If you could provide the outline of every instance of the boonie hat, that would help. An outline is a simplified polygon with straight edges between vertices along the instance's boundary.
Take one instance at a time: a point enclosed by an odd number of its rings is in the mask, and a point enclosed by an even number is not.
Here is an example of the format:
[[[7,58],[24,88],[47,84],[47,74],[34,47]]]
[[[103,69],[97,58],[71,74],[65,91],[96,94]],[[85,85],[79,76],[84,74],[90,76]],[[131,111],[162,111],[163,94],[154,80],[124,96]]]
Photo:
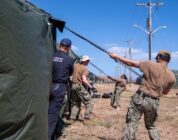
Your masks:
[[[71,47],[72,41],[70,39],[66,38],[65,38],[61,40],[60,44],[66,46],[67,47]]]
[[[158,59],[159,56],[161,59],[166,59],[169,63],[170,57],[171,59],[171,55],[168,51],[164,50],[160,50],[162,51],[158,52],[157,57],[156,55],[155,59]]]
[[[85,55],[83,55],[81,59],[81,61],[85,61],[90,60],[89,56]]]

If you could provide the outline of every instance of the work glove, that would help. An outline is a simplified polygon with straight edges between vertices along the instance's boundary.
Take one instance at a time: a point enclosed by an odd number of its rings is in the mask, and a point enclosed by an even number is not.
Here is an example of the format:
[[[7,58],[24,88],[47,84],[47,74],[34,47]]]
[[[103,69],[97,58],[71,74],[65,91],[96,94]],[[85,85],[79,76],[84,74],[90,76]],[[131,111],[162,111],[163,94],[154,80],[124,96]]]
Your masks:
[[[94,87],[93,86],[90,90],[94,93],[98,92],[96,91],[98,90]]]

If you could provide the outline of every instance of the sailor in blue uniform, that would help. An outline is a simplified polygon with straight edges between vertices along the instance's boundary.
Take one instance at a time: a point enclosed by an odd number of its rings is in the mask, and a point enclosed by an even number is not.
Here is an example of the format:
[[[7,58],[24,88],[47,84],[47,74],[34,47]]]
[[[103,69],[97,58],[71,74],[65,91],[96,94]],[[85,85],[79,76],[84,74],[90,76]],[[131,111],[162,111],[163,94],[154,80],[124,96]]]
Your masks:
[[[57,131],[60,131],[56,128],[59,128],[59,125],[64,125],[62,120],[59,115],[60,110],[66,93],[67,87],[69,80],[69,78],[73,71],[73,67],[74,63],[73,59],[68,55],[70,48],[71,50],[71,45],[72,43],[70,39],[69,39],[66,38],[62,39],[58,47],[60,48],[55,53],[53,57],[53,63],[52,61],[53,66],[52,71],[52,83],[50,97],[49,101],[48,118],[48,139],[51,140],[56,140],[58,135],[59,135]]]

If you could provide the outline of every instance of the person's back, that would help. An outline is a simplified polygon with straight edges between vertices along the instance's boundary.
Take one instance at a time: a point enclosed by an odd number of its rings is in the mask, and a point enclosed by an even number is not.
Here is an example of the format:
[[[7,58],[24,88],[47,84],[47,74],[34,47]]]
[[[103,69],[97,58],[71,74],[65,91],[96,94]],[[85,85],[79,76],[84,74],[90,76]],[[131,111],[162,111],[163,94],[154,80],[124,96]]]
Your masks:
[[[79,63],[78,63],[74,65],[74,69],[72,79],[73,83],[74,83],[77,84],[75,83],[82,84],[82,75],[88,75],[88,71],[86,67],[83,65]]]
[[[115,88],[119,87],[123,87],[124,88],[127,84],[127,80],[122,78],[119,78],[115,85]]]
[[[143,61],[145,62],[140,62],[140,69],[144,74],[142,80],[142,84],[139,89],[144,92],[144,93],[154,97],[159,97],[163,95],[161,94],[164,94],[165,89],[173,84],[174,84],[175,78],[175,77],[172,71],[169,70],[166,66],[161,63],[156,63],[149,61]]]
[[[72,74],[73,68],[73,59],[64,52],[60,50],[59,50],[54,54],[53,61],[53,66],[52,77],[52,81],[58,83],[63,83],[61,82],[67,83],[71,74]]]

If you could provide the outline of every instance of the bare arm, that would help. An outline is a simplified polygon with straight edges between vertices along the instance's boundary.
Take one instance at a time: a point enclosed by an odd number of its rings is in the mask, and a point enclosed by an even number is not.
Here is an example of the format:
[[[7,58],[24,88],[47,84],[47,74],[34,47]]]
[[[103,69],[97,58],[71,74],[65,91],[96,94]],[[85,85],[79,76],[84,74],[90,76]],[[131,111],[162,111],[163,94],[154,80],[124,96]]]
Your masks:
[[[109,56],[113,59],[114,59],[118,60],[127,65],[130,66],[134,67],[139,68],[139,61],[136,61],[128,59],[118,55],[115,53],[109,53]]]
[[[90,88],[92,88],[92,86],[89,82],[87,78],[87,76],[83,75],[82,76],[82,82],[87,86]]]

